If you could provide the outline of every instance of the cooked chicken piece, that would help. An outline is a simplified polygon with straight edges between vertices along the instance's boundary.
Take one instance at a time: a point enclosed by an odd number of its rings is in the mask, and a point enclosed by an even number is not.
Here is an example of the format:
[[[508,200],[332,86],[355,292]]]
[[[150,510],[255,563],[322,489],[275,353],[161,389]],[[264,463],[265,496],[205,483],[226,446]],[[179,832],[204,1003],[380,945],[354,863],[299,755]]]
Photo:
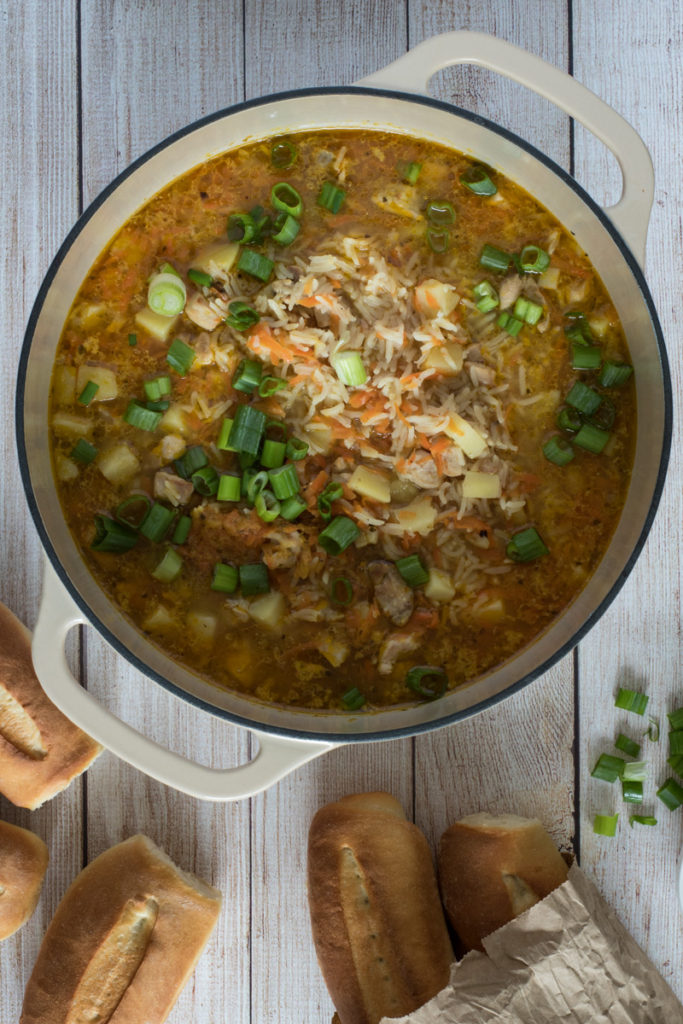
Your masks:
[[[448,477],[453,477],[462,476],[465,471],[466,461],[464,453],[459,446],[452,444],[441,453],[441,458],[444,475]]]
[[[223,318],[211,307],[202,293],[198,292],[192,295],[187,301],[184,312],[196,325],[207,331],[212,331],[221,323]]]
[[[184,452],[187,446],[186,442],[181,438],[174,434],[168,434],[162,440],[160,444],[160,451],[162,459],[167,462],[177,458]]]
[[[183,479],[167,470],[158,470],[154,478],[154,496],[169,502],[175,507],[187,504],[194,493],[194,487],[191,481]]]
[[[524,281],[521,276],[515,274],[504,279],[501,284],[499,291],[500,309],[505,310],[512,306],[521,293]]]
[[[300,558],[304,545],[303,534],[295,529],[273,530],[263,544],[263,560],[270,569],[288,569],[293,567]]]
[[[368,564],[368,571],[374,590],[374,596],[382,612],[397,626],[402,626],[406,624],[412,615],[414,607],[414,597],[412,589],[404,582],[399,572],[391,562],[377,560]]]
[[[400,477],[407,479],[421,489],[429,489],[436,488],[439,484],[439,475],[435,459],[427,452],[418,448],[403,464],[399,473]]]
[[[350,650],[349,646],[337,639],[331,634],[327,634],[317,641],[317,647],[320,652],[333,667],[338,667],[345,661],[349,654]]]
[[[419,646],[419,637],[411,633],[393,633],[388,636],[382,644],[379,651],[378,670],[380,675],[389,675],[392,671],[397,660],[404,655],[414,652]]]
[[[210,335],[206,332],[202,332],[197,337],[193,344],[195,355],[195,361],[196,365],[206,366],[215,362],[215,356]]]
[[[473,363],[468,366],[470,377],[474,385],[477,386],[482,384],[487,386],[494,384],[496,374],[493,368],[480,363]]]

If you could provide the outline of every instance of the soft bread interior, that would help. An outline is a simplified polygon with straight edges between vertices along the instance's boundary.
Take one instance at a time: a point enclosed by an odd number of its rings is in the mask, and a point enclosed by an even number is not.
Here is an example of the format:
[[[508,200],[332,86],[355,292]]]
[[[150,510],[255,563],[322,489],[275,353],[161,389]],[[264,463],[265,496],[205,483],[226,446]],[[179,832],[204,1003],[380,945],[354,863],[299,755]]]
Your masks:
[[[521,878],[517,875],[502,872],[502,877],[503,883],[506,888],[510,899],[511,911],[514,916],[518,916],[539,902],[539,899],[528,884]]]
[[[43,744],[40,731],[28,712],[9,692],[4,685],[0,682],[0,735],[18,751],[34,760],[41,760],[48,754]]]
[[[478,829],[507,831],[520,830],[532,830],[537,827],[543,828],[542,823],[537,818],[528,818],[513,814],[503,814],[495,815],[488,812],[479,812],[460,818],[456,824]]]

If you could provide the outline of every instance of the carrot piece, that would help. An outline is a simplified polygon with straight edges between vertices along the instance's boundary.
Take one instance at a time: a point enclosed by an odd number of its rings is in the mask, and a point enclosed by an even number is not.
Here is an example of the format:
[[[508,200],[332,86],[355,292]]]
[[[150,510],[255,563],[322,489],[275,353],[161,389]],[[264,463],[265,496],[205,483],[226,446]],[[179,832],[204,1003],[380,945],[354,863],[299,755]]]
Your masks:
[[[314,504],[317,497],[324,489],[329,479],[329,473],[322,469],[313,479],[304,490],[304,499],[309,506]]]

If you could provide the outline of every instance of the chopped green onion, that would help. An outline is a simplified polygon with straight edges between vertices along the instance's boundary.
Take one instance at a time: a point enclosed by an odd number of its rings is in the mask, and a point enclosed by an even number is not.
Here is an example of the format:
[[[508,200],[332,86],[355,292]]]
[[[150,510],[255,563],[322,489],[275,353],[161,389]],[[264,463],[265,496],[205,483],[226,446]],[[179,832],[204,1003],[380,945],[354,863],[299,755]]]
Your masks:
[[[410,587],[415,588],[427,583],[429,580],[429,572],[425,567],[418,554],[412,554],[396,561],[395,565],[403,579]]]
[[[669,721],[670,729],[676,731],[683,728],[683,707],[670,712],[667,716]]]
[[[589,324],[584,313],[576,311],[565,313],[565,315],[571,322],[565,326],[564,331],[566,336],[571,342],[588,346],[593,340],[593,334]]]
[[[138,537],[135,531],[109,517],[102,515],[95,515],[95,537],[91,545],[94,551],[115,553],[130,550],[137,542]]]
[[[237,264],[237,270],[248,274],[264,282],[270,278],[274,267],[274,262],[259,253],[249,249],[242,249]]]
[[[669,734],[670,754],[674,756],[683,755],[683,729],[672,731]]]
[[[506,331],[511,336],[517,336],[523,327],[523,321],[505,312],[501,312],[496,321],[497,325]]]
[[[414,666],[406,673],[406,686],[423,699],[432,700],[442,697],[446,691],[448,682],[447,674],[443,668],[431,666]]]
[[[256,461],[257,456],[244,452],[240,452],[238,456],[239,460],[240,466],[243,470],[253,467]]]
[[[191,268],[188,271],[188,277],[193,283],[199,287],[206,288],[210,287],[213,283],[213,278],[207,273],[203,271]]]
[[[356,686],[345,693],[341,698],[341,702],[346,709],[351,710],[358,710],[365,705],[366,699]]]
[[[622,386],[630,377],[633,372],[633,368],[630,364],[610,362],[606,361],[603,366],[600,376],[599,381],[602,386],[610,388]]]
[[[398,163],[397,170],[399,175],[405,183],[412,185],[416,184],[422,169],[422,164],[417,162],[407,162],[403,161]]]
[[[270,490],[264,490],[257,495],[254,504],[255,510],[260,519],[265,522],[271,522],[275,520],[280,513],[281,504]]]
[[[506,548],[506,555],[515,562],[528,562],[548,554],[548,549],[534,527],[529,527],[513,535]]]
[[[553,435],[548,441],[543,444],[542,449],[544,455],[547,460],[559,466],[565,466],[574,459],[575,455],[573,448],[566,440],[559,435]]]
[[[623,734],[620,733],[615,743],[615,747],[628,755],[628,756],[637,757],[641,749],[641,745]]]
[[[231,565],[223,563],[218,563],[214,566],[211,587],[212,590],[224,593],[233,593],[237,590],[239,576],[237,568]]]
[[[222,474],[219,479],[216,495],[218,501],[238,501],[241,496],[241,477],[230,474]]]
[[[238,364],[232,380],[232,387],[236,390],[249,394],[253,393],[256,389],[261,381],[262,369],[262,365],[258,360],[244,359]]]
[[[309,449],[309,443],[294,437],[287,440],[286,453],[286,458],[287,458],[293,461],[298,461],[306,457]]]
[[[476,307],[481,313],[488,313],[499,305],[499,298],[498,294],[489,281],[482,281],[473,288],[473,294],[477,300]]]
[[[319,535],[318,542],[323,549],[329,554],[335,556],[339,554],[352,544],[360,534],[360,529],[353,520],[346,516],[336,516]]]
[[[180,545],[184,544],[187,540],[189,535],[192,523],[191,517],[183,514],[179,519],[176,525],[171,539],[173,544]]]
[[[266,424],[266,417],[264,413],[248,405],[243,404],[238,406],[235,412],[234,420],[228,436],[228,444],[232,450],[254,456],[258,455]]]
[[[156,314],[168,317],[175,317],[184,310],[186,299],[186,288],[184,282],[174,270],[173,272],[163,272],[153,275],[149,283],[147,300],[149,308]]]
[[[497,187],[490,177],[485,167],[481,165],[475,165],[468,168],[460,177],[460,182],[476,195],[486,196],[490,196],[497,193]]]
[[[578,411],[564,405],[558,412],[556,419],[557,426],[566,431],[574,433],[579,430],[582,425],[583,421]]]
[[[332,517],[331,504],[343,496],[343,488],[341,484],[337,482],[330,482],[324,489],[318,498],[317,504],[320,515],[326,521],[330,521]]]
[[[543,314],[543,307],[539,304],[521,296],[516,300],[513,312],[514,316],[519,319],[532,326],[537,324],[540,320]]]
[[[137,344],[137,335],[134,333],[128,333],[128,343],[130,347],[135,347]]]
[[[266,593],[270,591],[270,585],[266,566],[262,563],[253,563],[239,566],[239,578],[243,596],[251,596],[255,594]]]
[[[279,432],[280,438],[281,440],[286,442],[288,431],[287,425],[284,420],[276,418],[269,417],[266,422],[265,428],[266,432],[273,431]]]
[[[635,713],[642,716],[646,711],[649,700],[647,695],[629,689],[619,688],[614,706],[621,709]]]
[[[260,317],[256,310],[246,303],[237,300],[230,303],[228,307],[228,314],[226,317],[226,323],[235,330],[242,331],[247,330],[259,322]]]
[[[281,139],[273,143],[271,150],[271,164],[278,169],[287,169],[295,163],[298,154],[298,150],[292,143],[285,139]]]
[[[164,375],[144,382],[144,388],[146,396],[150,401],[157,402],[161,399],[171,394],[171,382],[169,377]]]
[[[608,430],[613,426],[616,415],[616,407],[610,398],[606,396],[602,396],[601,404],[597,411],[591,415],[587,417],[587,422],[594,426],[604,430]]]
[[[162,413],[160,412],[147,409],[135,400],[131,400],[128,405],[123,415],[124,421],[137,428],[146,431],[152,431],[156,429],[162,418]]]
[[[298,475],[293,465],[288,464],[269,470],[268,475],[274,493],[277,498],[283,500],[293,496],[300,492],[300,483]]]
[[[527,273],[541,274],[550,266],[550,256],[538,246],[532,244],[524,247],[519,256],[519,267],[522,272]]]
[[[600,454],[604,449],[611,436],[609,432],[593,425],[589,423],[584,423],[573,439],[576,445],[594,454]]]
[[[683,755],[678,755],[674,756],[667,757],[667,762],[674,771],[679,775],[683,777]]]
[[[283,212],[295,218],[299,218],[303,210],[303,202],[300,194],[288,182],[279,182],[272,186],[270,199],[273,208]]]
[[[510,265],[512,259],[511,255],[487,243],[482,250],[479,261],[480,265],[487,269],[502,273],[506,272]]]
[[[581,381],[576,381],[570,390],[566,397],[566,401],[569,405],[585,415],[591,415],[596,412],[602,401],[602,397],[595,391]]]
[[[280,517],[288,521],[292,521],[298,517],[302,512],[306,511],[307,507],[306,502],[299,496],[295,495],[281,502],[280,513]]]
[[[160,412],[164,412],[170,407],[170,403],[167,399],[162,401],[148,401],[146,404],[146,408],[152,411]]]
[[[175,339],[169,347],[166,358],[167,363],[183,377],[189,371],[195,360],[195,354],[194,350],[180,339]]]
[[[233,451],[236,450],[230,447],[228,439],[234,422],[232,418],[224,418],[222,423],[217,442],[217,446],[219,450],[228,451]]]
[[[145,494],[136,494],[128,497],[118,504],[114,512],[114,517],[120,522],[133,529],[138,530],[147,515],[152,504],[152,500]]]
[[[260,458],[260,463],[267,468],[278,468],[284,463],[286,451],[286,444],[282,442],[266,439],[264,442]]]
[[[638,781],[642,782],[646,780],[648,775],[649,765],[648,761],[634,761],[625,763],[622,773],[622,780],[627,781]]]
[[[148,512],[140,527],[140,533],[147,539],[157,544],[162,541],[175,518],[175,512],[167,507],[155,502],[151,507]]]
[[[242,492],[248,504],[253,505],[258,495],[267,488],[269,482],[268,473],[264,470],[259,471],[252,468],[247,468],[244,472],[241,483]]]
[[[330,584],[329,591],[329,598],[332,603],[339,606],[346,607],[350,605],[353,599],[353,587],[350,581],[347,577],[340,576],[333,579]]]
[[[657,797],[665,804],[670,811],[674,811],[683,804],[683,787],[678,784],[673,778],[669,778],[656,792]]]
[[[264,210],[262,206],[258,205],[248,212],[254,222],[255,226],[255,235],[253,239],[254,244],[260,244],[263,240],[265,235],[272,232],[272,219]]]
[[[342,383],[348,386],[355,387],[363,384],[368,380],[368,375],[364,365],[360,354],[356,351],[342,351],[330,357],[330,362],[337,376]]]
[[[235,241],[247,244],[256,238],[257,228],[253,218],[250,214],[244,213],[237,213],[231,215],[228,220],[227,230],[227,234],[230,241]]]
[[[588,346],[583,343],[574,342],[572,345],[572,368],[578,370],[595,370],[600,368],[602,356],[599,346]]]
[[[622,777],[626,761],[622,758],[602,753],[599,757],[591,774],[591,777],[611,783],[613,783]]]
[[[437,254],[444,254],[450,247],[450,232],[446,229],[439,229],[429,228],[426,234],[428,244],[432,251]]]
[[[213,467],[208,465],[199,469],[191,475],[191,479],[193,486],[198,493],[204,496],[212,496],[216,494],[219,484],[219,478],[217,470]]]
[[[77,400],[79,404],[86,406],[90,404],[99,389],[99,385],[93,381],[89,380],[79,395]]]
[[[657,819],[653,816],[647,816],[634,814],[630,816],[629,821],[631,828],[635,824],[639,824],[645,826],[650,826],[652,827],[657,825]]]
[[[622,797],[625,802],[634,803],[643,803],[643,785],[642,781],[622,779]]]
[[[652,742],[659,743],[660,730],[659,719],[649,715],[649,722],[648,727],[644,734]]]
[[[98,449],[82,437],[76,443],[70,453],[71,457],[85,465],[92,463],[98,454]]]
[[[445,200],[434,200],[429,202],[426,208],[425,215],[430,223],[439,227],[446,227],[454,224],[456,218],[455,211],[451,203]]]
[[[154,578],[163,583],[169,583],[176,579],[182,570],[183,563],[183,559],[173,548],[169,548],[164,555],[162,559],[152,573]]]
[[[346,194],[344,190],[338,187],[329,181],[324,181],[317,199],[317,204],[332,213],[337,214],[340,210],[346,198]]]
[[[275,232],[272,237],[274,242],[284,247],[290,245],[296,238],[300,230],[300,223],[296,218],[288,214],[282,214],[279,215],[275,225]]]
[[[190,480],[193,474],[198,470],[208,465],[208,457],[202,446],[196,445],[187,449],[184,454],[174,461],[174,467],[178,475],[186,480]]]
[[[279,391],[288,387],[287,381],[282,378],[271,376],[267,376],[262,378],[259,384],[258,389],[259,396],[263,398],[271,397]]]
[[[606,837],[615,837],[619,815],[615,814],[613,815],[595,815],[594,819],[593,828],[594,834],[600,835]]]

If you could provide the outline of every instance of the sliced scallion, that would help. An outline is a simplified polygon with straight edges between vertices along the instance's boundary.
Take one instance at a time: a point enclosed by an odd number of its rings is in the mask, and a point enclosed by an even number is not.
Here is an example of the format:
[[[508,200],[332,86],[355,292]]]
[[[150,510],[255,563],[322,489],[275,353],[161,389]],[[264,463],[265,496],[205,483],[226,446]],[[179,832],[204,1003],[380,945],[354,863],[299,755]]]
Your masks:
[[[633,372],[633,368],[630,364],[612,362],[606,361],[603,365],[599,380],[601,385],[608,388],[621,387],[631,376]]]
[[[260,519],[265,522],[271,522],[275,520],[280,513],[281,504],[271,491],[266,489],[257,495],[254,505],[255,510]]]
[[[270,157],[272,166],[278,169],[287,169],[295,163],[298,155],[298,150],[291,142],[285,139],[281,139],[276,141],[272,144]]]
[[[460,182],[472,192],[477,195],[484,196],[491,196],[497,193],[497,187],[490,177],[486,168],[481,165],[473,165],[466,170],[460,177]]]
[[[258,388],[258,393],[260,397],[265,398],[271,397],[279,391],[288,387],[287,380],[269,375],[261,379]]]
[[[325,181],[320,190],[317,200],[317,204],[332,213],[337,214],[340,210],[345,200],[346,196],[345,191],[329,181]]]
[[[678,755],[674,756],[670,756],[667,758],[667,762],[674,771],[678,775],[683,777],[683,755]]]
[[[231,565],[223,563],[217,563],[214,567],[212,576],[211,589],[218,592],[227,593],[233,593],[237,590],[239,576],[237,568]]]
[[[262,372],[262,365],[258,360],[242,359],[238,365],[233,376],[232,383],[232,387],[236,390],[249,394],[253,393],[257,388],[261,380]]]
[[[335,556],[339,554],[352,544],[360,534],[360,529],[353,520],[346,516],[336,516],[319,535],[318,542],[323,549],[329,554]]]
[[[667,714],[669,722],[669,726],[672,731],[683,729],[683,708],[679,708]]]
[[[603,753],[599,757],[591,773],[591,777],[611,783],[615,782],[622,777],[624,768],[626,763],[624,759],[619,757]]]
[[[499,273],[503,273],[507,271],[512,260],[511,255],[488,243],[484,245],[480,255],[479,264],[485,268]]]
[[[237,270],[250,275],[264,282],[268,281],[274,268],[274,262],[261,254],[251,249],[242,249],[239,256],[237,266]]]
[[[286,451],[286,458],[287,458],[293,461],[298,461],[306,457],[308,453],[309,447],[308,443],[292,436],[287,442]]]
[[[627,781],[637,781],[642,782],[647,779],[650,764],[646,761],[633,761],[631,762],[625,762],[622,774],[622,780]]]
[[[543,307],[539,304],[521,296],[516,300],[513,312],[514,316],[518,319],[532,326],[536,325],[541,320],[543,313]]]
[[[243,495],[248,504],[253,506],[258,495],[267,488],[269,482],[268,473],[264,470],[258,470],[251,468],[246,468],[242,477],[241,486]]]
[[[347,386],[354,387],[360,386],[367,381],[368,375],[359,352],[355,351],[342,351],[330,357],[330,363],[335,371],[340,381]]]
[[[149,308],[158,315],[169,317],[174,317],[180,314],[184,309],[186,300],[186,287],[181,277],[175,272],[162,272],[152,276],[149,283],[147,299]]]
[[[228,501],[232,502],[240,500],[241,494],[241,477],[230,474],[222,474],[219,478],[217,491],[216,492],[216,497],[218,501]]]
[[[171,382],[168,376],[164,375],[144,382],[144,388],[146,396],[151,402],[157,402],[171,394]]]
[[[184,454],[174,461],[174,467],[178,476],[186,480],[190,480],[193,474],[198,470],[208,465],[208,457],[202,446],[196,445],[187,449]]]
[[[498,294],[489,281],[482,281],[473,287],[473,293],[476,300],[476,308],[482,313],[488,313],[499,305],[499,298]]]
[[[231,215],[228,220],[227,233],[229,240],[234,242],[236,241],[246,245],[255,239],[257,232],[257,228],[253,218],[249,213],[237,213]]]
[[[236,300],[229,304],[226,319],[226,324],[236,330],[243,331],[247,330],[259,322],[260,317],[256,310],[246,303]]]
[[[660,728],[659,719],[650,715],[648,727],[644,734],[651,741],[655,743],[659,742],[660,732]]]
[[[564,406],[558,411],[556,418],[557,427],[566,431],[574,433],[578,431],[582,425],[583,420],[578,411],[570,407]]]
[[[629,780],[622,779],[622,797],[625,802],[632,803],[643,803],[643,781]]]
[[[140,527],[140,533],[147,539],[155,543],[161,542],[164,538],[175,518],[175,512],[167,507],[155,502],[151,507],[148,512]]]
[[[547,440],[542,446],[542,450],[544,455],[547,460],[559,466],[565,466],[574,459],[575,453],[571,445],[563,438],[559,435],[555,435]]]
[[[248,405],[243,404],[236,408],[233,423],[228,436],[228,444],[232,450],[254,456],[258,455],[266,424],[266,417],[264,413]]]
[[[328,593],[331,602],[336,605],[343,607],[347,607],[352,603],[353,597],[353,587],[350,581],[347,577],[342,576],[333,578],[330,584]]]
[[[188,278],[197,286],[203,288],[209,288],[213,283],[212,276],[203,271],[191,268],[188,271]]]
[[[284,463],[286,450],[286,444],[282,442],[266,439],[263,444],[260,460],[261,464],[267,468],[278,468]]]
[[[512,337],[517,336],[523,327],[523,321],[512,315],[506,312],[501,312],[496,321],[497,325],[508,333]]]
[[[131,399],[123,415],[124,421],[137,428],[146,431],[152,431],[157,428],[162,418],[162,413],[148,409],[136,401]]]
[[[600,406],[596,412],[587,417],[587,422],[603,430],[608,430],[613,426],[616,416],[616,407],[610,398],[606,396],[602,396],[602,400]]]
[[[670,811],[677,810],[683,803],[683,787],[676,782],[673,778],[669,778],[665,782],[656,792],[657,797],[665,804]]]
[[[281,502],[280,513],[281,518],[291,522],[307,509],[306,503],[299,495],[295,495]]]
[[[138,530],[147,515],[152,504],[152,500],[145,494],[135,494],[129,496],[118,504],[114,512],[114,517],[120,522],[133,529]]]
[[[299,218],[303,210],[303,203],[302,198],[298,191],[287,182],[278,182],[271,188],[271,204],[274,209],[281,211],[295,218]]]
[[[615,747],[625,753],[629,756],[636,757],[639,755],[641,749],[641,745],[623,734],[620,733],[615,742]]]
[[[92,550],[101,552],[118,553],[129,550],[137,543],[137,532],[107,516],[101,515],[95,515],[95,537],[91,545]]]
[[[236,450],[229,445],[229,436],[234,422],[232,418],[224,418],[221,425],[217,442],[217,446],[219,450],[228,451],[234,451]]]
[[[319,495],[317,503],[320,516],[326,521],[330,521],[332,517],[331,504],[343,496],[343,488],[341,484],[337,482],[331,482],[324,488],[323,492]]]
[[[300,230],[300,222],[294,217],[288,214],[281,213],[276,220],[274,232],[272,236],[273,241],[279,245],[285,247],[291,244],[296,238]]]
[[[644,716],[650,698],[645,694],[624,688],[619,688],[615,701],[615,707]]]
[[[359,691],[357,687],[353,687],[341,697],[341,702],[344,707],[349,710],[358,710],[366,704],[366,697]]]
[[[598,427],[590,423],[584,423],[573,439],[574,444],[594,454],[600,454],[604,449],[611,436],[609,432]]]
[[[412,185],[416,184],[422,169],[422,163],[414,162],[400,161],[397,167],[397,171],[399,175],[405,183]]]
[[[454,224],[456,218],[455,211],[451,203],[445,200],[433,200],[428,203],[425,213],[427,220],[432,224],[439,227],[447,227]]]
[[[428,244],[432,251],[437,254],[442,254],[448,251],[450,247],[450,232],[445,228],[429,228],[426,234]]]
[[[270,585],[266,566],[262,563],[253,563],[239,566],[239,577],[241,589],[244,596],[251,596],[257,594],[270,592]]]
[[[84,387],[77,399],[78,403],[87,407],[92,402],[99,389],[99,385],[90,379]]]
[[[152,576],[159,581],[163,583],[169,583],[174,581],[179,575],[182,569],[183,563],[183,559],[173,548],[169,548],[165,553],[162,559],[153,571]]]
[[[197,470],[192,474],[191,479],[193,485],[196,491],[203,496],[212,496],[216,494],[219,484],[219,478],[217,470],[213,467],[208,465]]]
[[[137,344],[137,335],[134,333],[128,333],[128,343],[130,347],[135,347]]]
[[[268,476],[273,491],[277,499],[284,500],[300,492],[300,483],[298,475],[293,465],[288,463],[277,468],[268,470]]]
[[[639,815],[635,814],[630,816],[629,823],[632,828],[634,824],[640,824],[640,825],[653,827],[657,825],[657,819],[653,816]]]
[[[447,689],[448,679],[446,672],[442,667],[428,666],[414,666],[406,673],[406,686],[424,700],[434,700],[443,696]]]
[[[615,837],[619,815],[614,813],[613,815],[595,815],[593,825],[593,833],[599,835],[606,837]]]
[[[180,545],[185,544],[189,535],[192,523],[191,517],[187,515],[182,515],[178,520],[171,538],[173,544]]]
[[[397,560],[395,565],[403,579],[410,587],[415,588],[421,586],[429,582],[429,572],[426,568],[417,554],[412,554]]]
[[[506,548],[506,555],[515,562],[528,562],[549,554],[548,549],[535,528],[529,527],[513,535]]]
[[[173,340],[168,350],[166,358],[167,363],[183,377],[189,371],[195,360],[195,352],[191,347],[185,344],[182,340],[177,338]]]
[[[84,438],[80,438],[76,443],[70,453],[72,458],[85,465],[92,463],[98,454],[98,449]]]
[[[531,244],[524,247],[520,253],[518,262],[520,270],[525,273],[541,274],[550,266],[550,257],[547,252],[542,249],[538,246]]]
[[[681,729],[669,732],[669,748],[670,754],[674,756],[683,755],[683,729]]]
[[[566,403],[579,412],[585,415],[591,415],[597,411],[602,401],[602,397],[595,391],[581,381],[576,381],[570,390],[566,397]]]
[[[573,369],[582,370],[594,370],[599,369],[602,360],[601,351],[598,346],[589,346],[582,343],[573,342],[572,347],[572,355],[571,364]]]

